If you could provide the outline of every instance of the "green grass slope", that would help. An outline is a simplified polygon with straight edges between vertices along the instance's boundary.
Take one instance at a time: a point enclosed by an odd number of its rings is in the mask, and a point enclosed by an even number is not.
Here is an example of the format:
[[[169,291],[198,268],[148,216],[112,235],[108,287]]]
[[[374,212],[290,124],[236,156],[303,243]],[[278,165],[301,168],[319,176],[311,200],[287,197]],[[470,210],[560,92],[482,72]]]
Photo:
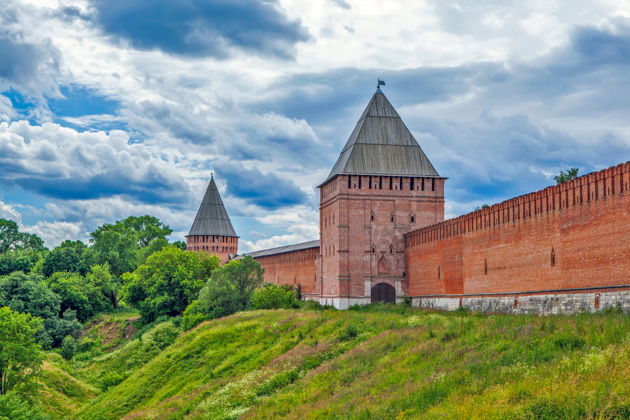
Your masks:
[[[630,317],[622,314],[591,314],[547,317],[445,313],[377,308],[359,311],[252,311],[205,323],[182,335],[170,346],[137,365],[123,381],[83,404],[71,417],[82,419],[164,419],[195,418],[224,419],[242,417],[267,418],[495,418],[499,419],[562,418],[630,418]],[[126,345],[111,353],[110,358],[123,361]]]
[[[68,364],[57,354],[51,353],[43,363],[41,376],[39,380],[40,384],[38,394],[38,399],[48,415],[58,418],[70,418],[85,404],[95,398],[98,394],[98,390],[90,385],[71,375],[60,367]]]

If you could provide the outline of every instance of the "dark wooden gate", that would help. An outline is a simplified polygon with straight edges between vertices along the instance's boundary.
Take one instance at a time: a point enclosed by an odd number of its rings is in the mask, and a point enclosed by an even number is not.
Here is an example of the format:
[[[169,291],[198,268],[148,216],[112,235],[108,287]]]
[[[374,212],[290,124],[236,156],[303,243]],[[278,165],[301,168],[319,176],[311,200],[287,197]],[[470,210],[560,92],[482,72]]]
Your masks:
[[[394,287],[386,283],[378,283],[371,288],[371,302],[378,302],[395,303],[396,292]]]

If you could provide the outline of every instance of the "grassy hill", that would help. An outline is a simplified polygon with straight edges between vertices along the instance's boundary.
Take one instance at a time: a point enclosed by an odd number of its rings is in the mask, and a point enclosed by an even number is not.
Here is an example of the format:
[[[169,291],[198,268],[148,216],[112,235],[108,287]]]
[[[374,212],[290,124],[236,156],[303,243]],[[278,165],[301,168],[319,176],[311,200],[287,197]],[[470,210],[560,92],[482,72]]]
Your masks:
[[[358,311],[312,311],[300,310],[251,311],[204,323],[178,337],[173,344],[162,349],[152,344],[151,338],[131,339],[110,351],[69,364],[51,356],[45,367],[47,398],[41,399],[44,410],[59,418],[97,419],[253,418],[502,418],[506,419],[555,418],[630,418],[630,317],[622,314],[591,314],[545,317],[426,312],[399,308],[376,307]]]

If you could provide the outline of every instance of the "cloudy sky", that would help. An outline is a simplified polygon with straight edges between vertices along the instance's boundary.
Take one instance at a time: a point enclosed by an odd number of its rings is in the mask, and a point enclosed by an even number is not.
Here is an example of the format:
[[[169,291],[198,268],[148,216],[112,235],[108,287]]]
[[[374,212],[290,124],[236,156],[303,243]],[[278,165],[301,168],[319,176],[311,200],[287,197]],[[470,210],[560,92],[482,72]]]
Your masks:
[[[439,0],[381,1],[377,0],[2,0],[0,15],[0,216],[18,221],[25,230],[41,235],[50,247],[66,239],[85,239],[96,226],[132,215],[153,214],[175,229],[172,239],[182,239],[189,228],[212,171],[215,175],[245,251],[318,238],[318,196],[315,186],[325,178],[373,92],[378,77],[387,81],[385,92],[441,175],[447,176],[447,217],[465,213],[484,203],[490,204],[548,186],[561,168],[580,167],[582,174],[630,160],[630,0],[443,1]]]

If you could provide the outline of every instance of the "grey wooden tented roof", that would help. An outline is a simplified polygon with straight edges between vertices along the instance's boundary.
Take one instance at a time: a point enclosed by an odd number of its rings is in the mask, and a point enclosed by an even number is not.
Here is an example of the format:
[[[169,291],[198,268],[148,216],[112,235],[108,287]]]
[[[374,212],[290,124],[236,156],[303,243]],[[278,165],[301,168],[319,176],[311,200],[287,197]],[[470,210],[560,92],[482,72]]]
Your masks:
[[[343,174],[397,176],[430,177],[439,177],[438,173],[394,108],[379,88],[377,89],[360,118],[338,159],[323,185],[336,176]]]
[[[188,236],[205,235],[211,235],[237,237],[236,233],[232,225],[219,193],[216,184],[212,176]]]

